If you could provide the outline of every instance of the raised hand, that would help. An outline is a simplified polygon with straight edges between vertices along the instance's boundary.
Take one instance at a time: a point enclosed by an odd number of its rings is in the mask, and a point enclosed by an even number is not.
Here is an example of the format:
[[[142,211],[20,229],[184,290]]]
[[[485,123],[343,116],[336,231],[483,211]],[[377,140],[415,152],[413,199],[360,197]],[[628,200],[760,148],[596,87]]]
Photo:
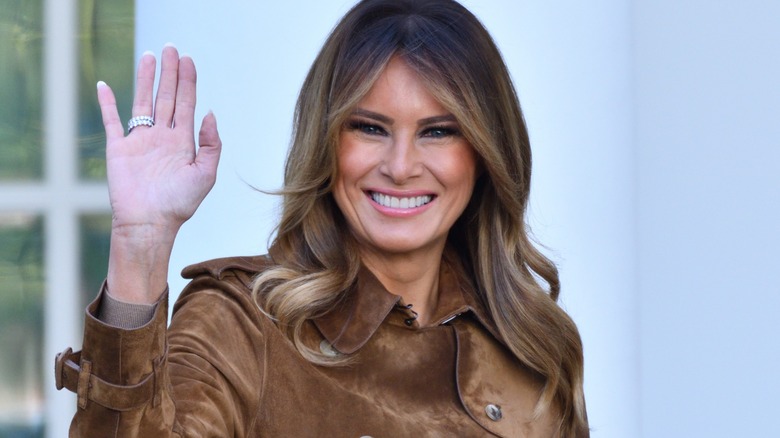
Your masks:
[[[105,84],[99,82],[97,91],[107,138],[106,152],[109,193],[113,216],[108,278],[110,293],[117,298],[132,302],[154,302],[163,291],[166,283],[168,262],[175,237],[181,225],[190,218],[214,184],[221,146],[214,116],[210,112],[203,120],[199,135],[199,146],[196,150],[194,135],[194,115],[196,100],[196,70],[191,57],[181,57],[173,46],[166,46],[162,53],[161,73],[156,99],[153,104],[153,89],[155,74],[155,57],[145,53],[138,66],[136,90],[132,112],[133,117],[153,115],[155,126],[138,126],[125,136],[124,127],[119,118],[113,91]]]

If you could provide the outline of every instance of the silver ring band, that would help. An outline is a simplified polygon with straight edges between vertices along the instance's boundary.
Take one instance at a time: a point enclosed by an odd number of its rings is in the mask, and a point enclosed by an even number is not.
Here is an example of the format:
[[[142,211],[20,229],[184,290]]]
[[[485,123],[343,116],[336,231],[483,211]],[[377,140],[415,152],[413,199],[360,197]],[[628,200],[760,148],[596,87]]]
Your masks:
[[[154,127],[154,119],[150,116],[138,116],[132,118],[128,121],[127,128],[129,133],[136,127],[141,126],[145,126]]]

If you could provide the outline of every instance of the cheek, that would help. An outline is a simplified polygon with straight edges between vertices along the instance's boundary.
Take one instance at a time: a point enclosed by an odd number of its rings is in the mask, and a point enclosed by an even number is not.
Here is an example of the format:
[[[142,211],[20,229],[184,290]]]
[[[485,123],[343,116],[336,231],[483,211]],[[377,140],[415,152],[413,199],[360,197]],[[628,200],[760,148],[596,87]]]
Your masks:
[[[361,152],[360,144],[347,134],[340,135],[339,145],[337,151],[337,171],[334,188],[334,194],[337,198],[337,202],[342,202],[346,199],[338,200],[339,197],[344,198],[355,195],[354,191],[359,191],[358,183],[360,179],[370,171],[371,166],[367,159],[367,154]]]
[[[337,169],[336,186],[343,190],[348,181],[353,178],[356,168],[356,155],[353,146],[347,141],[341,140],[337,152]]]
[[[459,146],[443,157],[440,157],[438,168],[443,180],[446,180],[446,184],[459,189],[470,192],[474,185],[478,171],[478,161],[476,153],[470,145],[467,144]]]

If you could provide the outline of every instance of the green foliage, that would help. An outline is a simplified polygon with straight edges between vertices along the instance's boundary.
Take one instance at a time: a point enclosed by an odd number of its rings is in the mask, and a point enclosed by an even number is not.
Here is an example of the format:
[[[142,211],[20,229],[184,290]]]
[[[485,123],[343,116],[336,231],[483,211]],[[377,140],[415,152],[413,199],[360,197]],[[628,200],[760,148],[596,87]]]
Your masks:
[[[0,352],[0,381],[5,391],[20,391],[41,393],[42,360],[40,348],[30,348],[43,345],[44,307],[43,222],[40,216],[4,215],[0,217]]]
[[[107,271],[111,224],[111,216],[108,214],[83,215],[80,219],[80,241],[81,279],[80,286],[82,294],[82,308],[94,299],[106,275]]]
[[[0,103],[0,177],[0,181],[35,180],[43,177],[43,54],[44,42],[42,26],[43,14],[41,1],[17,0],[4,0],[0,13]],[[79,174],[86,179],[101,179],[105,178],[104,137],[101,117],[95,94],[95,85],[98,80],[106,80],[115,92],[121,117],[125,120],[129,119],[133,93],[134,5],[133,0],[80,0],[78,25],[79,59],[78,114]]]
[[[130,0],[81,0],[79,7],[80,20],[79,29],[80,66],[79,93],[79,174],[83,179],[105,179],[105,138],[100,112],[95,93],[95,84],[100,80],[104,80],[110,85],[116,96],[121,118],[126,121],[130,116],[133,95],[134,11],[134,2]]]
[[[0,181],[41,179],[43,172],[42,146],[43,142],[42,115],[42,99],[43,87],[42,64],[43,43],[42,24],[42,2],[26,0],[5,0],[0,8],[0,103]]]
[[[44,236],[44,218],[36,214],[11,214],[0,211],[0,415],[0,437],[43,437],[42,409],[44,373],[50,373],[51,358],[43,358],[45,281],[53,282],[56,294],[56,279],[45,279],[44,240],[54,236]],[[44,176],[44,144],[43,103],[45,98],[43,55],[44,47],[43,0],[3,0],[0,6],[0,136],[0,183],[41,180]],[[105,141],[100,113],[95,94],[95,82],[103,79],[111,85],[116,95],[121,117],[125,120],[130,117],[133,89],[133,69],[135,1],[131,0],[78,0],[79,23],[77,37],[79,54],[78,105],[78,169],[81,179],[95,180],[105,178]],[[80,218],[80,236],[81,286],[84,304],[93,297],[106,273],[111,215],[85,215]],[[75,84],[61,84],[71,88]]]

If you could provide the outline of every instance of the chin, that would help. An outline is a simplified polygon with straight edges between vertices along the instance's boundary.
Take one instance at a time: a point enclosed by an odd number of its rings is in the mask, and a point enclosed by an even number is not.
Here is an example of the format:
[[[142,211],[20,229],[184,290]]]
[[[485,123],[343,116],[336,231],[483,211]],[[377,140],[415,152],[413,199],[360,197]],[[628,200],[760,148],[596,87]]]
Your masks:
[[[444,245],[444,239],[439,240],[429,239],[411,239],[407,238],[397,239],[389,239],[385,238],[373,240],[365,246],[371,251],[381,255],[396,256],[418,254],[423,254],[430,251],[435,252],[439,251]]]

